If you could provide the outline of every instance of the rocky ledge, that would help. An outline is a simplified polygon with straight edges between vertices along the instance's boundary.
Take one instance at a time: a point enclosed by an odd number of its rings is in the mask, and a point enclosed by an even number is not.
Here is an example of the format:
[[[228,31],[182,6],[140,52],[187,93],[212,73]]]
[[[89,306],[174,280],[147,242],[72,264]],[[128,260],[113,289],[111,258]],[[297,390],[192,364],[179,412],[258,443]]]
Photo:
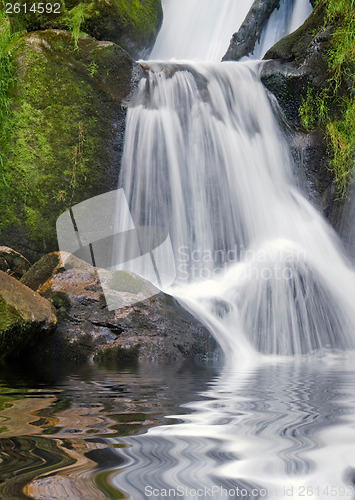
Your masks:
[[[83,361],[92,358],[97,362],[120,362],[145,359],[164,361],[191,359],[197,357],[202,358],[212,353],[217,345],[207,329],[203,326],[171,296],[159,291],[148,282],[132,273],[121,271],[108,271],[95,268],[66,252],[54,252],[44,256],[23,275],[20,282],[4,273],[0,275],[1,284],[2,318],[0,324],[0,337],[2,357],[12,358],[16,347],[16,356],[30,356],[35,362],[62,361]],[[109,304],[113,303],[118,307],[110,311],[105,300],[109,296]],[[12,340],[21,335],[24,344]],[[6,322],[10,312],[13,316],[8,326]],[[39,335],[43,331],[52,332],[52,335]]]

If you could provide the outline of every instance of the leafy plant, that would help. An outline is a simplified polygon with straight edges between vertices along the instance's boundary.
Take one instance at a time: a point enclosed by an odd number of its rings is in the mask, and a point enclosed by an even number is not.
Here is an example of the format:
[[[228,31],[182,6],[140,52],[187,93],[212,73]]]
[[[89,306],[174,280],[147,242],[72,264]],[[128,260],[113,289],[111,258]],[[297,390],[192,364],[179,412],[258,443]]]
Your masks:
[[[72,9],[71,9],[69,13],[70,15],[67,17],[68,21],[67,20],[68,27],[71,31],[73,36],[75,48],[78,49],[78,39],[80,35],[81,31],[81,27],[83,23],[88,16],[85,8],[85,4],[80,3]]]
[[[93,61],[92,60],[88,67],[89,74],[91,77],[95,77],[94,76],[98,71],[99,66]]]

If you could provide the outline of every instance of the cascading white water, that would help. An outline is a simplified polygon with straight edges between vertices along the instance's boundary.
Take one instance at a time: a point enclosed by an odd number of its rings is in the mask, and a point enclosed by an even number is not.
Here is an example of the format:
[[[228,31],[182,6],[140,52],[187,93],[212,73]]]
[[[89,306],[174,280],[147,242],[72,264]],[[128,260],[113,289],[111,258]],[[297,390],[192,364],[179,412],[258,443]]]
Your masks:
[[[245,0],[241,2],[233,0],[180,0],[176,2],[169,0],[163,0],[164,16],[164,22],[150,57],[152,59],[169,59],[173,57],[177,59],[197,59],[217,61],[221,60],[228,47],[231,36],[239,28],[254,0]]]
[[[176,257],[177,287],[173,292],[191,305],[216,332],[217,337],[228,353],[240,352],[240,344],[251,344],[258,352],[284,355],[308,353],[314,350],[327,348],[346,349],[354,347],[355,318],[352,305],[355,289],[353,272],[344,263],[333,232],[292,183],[292,168],[287,146],[275,118],[267,95],[258,77],[258,63],[153,63],[143,63],[148,69],[147,76],[140,83],[134,106],[130,109],[121,181],[129,200],[133,219],[141,225],[168,228]]]
[[[256,59],[260,59],[264,56],[268,49],[283,37],[291,33],[301,26],[310,14],[312,10],[311,5],[308,0],[284,0],[280,2],[280,8],[273,12],[264,29],[260,39],[256,45],[254,50],[250,57]]]
[[[122,440],[128,447],[121,451],[125,462],[112,483],[140,500],[152,496],[159,498],[176,495],[187,500],[199,498],[298,498],[306,496],[320,500],[354,495],[355,458],[351,442],[354,437],[354,371],[351,356],[329,354],[319,357],[329,348],[334,351],[354,348],[355,314],[352,306],[355,289],[354,270],[344,261],[341,245],[332,229],[295,187],[289,151],[267,94],[259,79],[260,62],[235,63],[169,62],[141,62],[147,70],[128,113],[125,148],[120,183],[125,189],[135,225],[158,227],[169,231],[176,258],[177,282],[170,291],[197,315],[211,330],[223,348],[227,362],[200,401],[186,405],[191,411],[180,424],[155,427],[146,434]],[[164,0],[165,22],[151,58],[173,57],[219,59],[227,48],[230,35],[239,27],[234,25],[216,51],[211,29],[210,44],[206,42],[206,25],[196,23],[195,9],[217,20],[217,3],[212,0]],[[192,27],[198,32],[201,26],[201,41],[189,45]],[[287,0],[296,10],[310,8],[308,2]],[[235,5],[241,2],[218,1],[218,6]],[[149,270],[134,268],[138,272],[149,279]],[[181,22],[188,10],[191,16],[186,26]],[[313,351],[318,351],[310,356],[290,356]],[[243,6],[246,12],[250,2],[246,0]]]
[[[232,34],[237,32],[253,3],[253,0],[180,0],[176,2],[172,0],[163,0],[164,18],[163,25],[158,35],[156,43],[149,59],[180,59],[220,61],[227,50]],[[271,46],[279,40],[299,27],[305,20],[312,10],[309,0],[281,0],[279,9],[273,13],[254,51],[253,58],[261,58]]]

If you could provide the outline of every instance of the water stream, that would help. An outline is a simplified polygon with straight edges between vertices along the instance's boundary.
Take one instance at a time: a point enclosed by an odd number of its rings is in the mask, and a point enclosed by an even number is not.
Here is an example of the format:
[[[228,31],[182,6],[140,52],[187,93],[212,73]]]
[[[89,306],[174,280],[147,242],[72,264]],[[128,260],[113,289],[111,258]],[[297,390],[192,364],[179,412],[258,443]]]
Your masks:
[[[220,35],[220,27],[229,25],[232,17],[239,26],[244,16],[234,16],[232,2],[223,2],[230,14],[225,20],[223,7],[215,14],[216,3],[209,1],[202,15],[199,2],[170,2],[165,3],[167,16],[150,61],[140,62],[146,70],[128,114],[125,149],[120,183],[125,189],[136,224],[164,228],[169,231],[176,259],[177,279],[169,293],[174,293],[213,332],[225,354],[225,366],[205,394],[206,401],[188,404],[191,413],[181,424],[155,427],[145,435],[125,440],[130,446],[121,455],[126,464],[113,482],[136,499],[178,496],[185,499],[212,498],[354,498],[355,434],[353,350],[355,346],[354,271],[344,255],[342,244],[330,226],[297,189],[288,146],[275,114],[275,103],[259,81],[260,61],[218,63],[227,41]],[[270,21],[253,57],[259,56],[290,27],[275,20],[294,18],[292,12],[304,20],[311,10],[308,2],[286,2]],[[149,272],[143,268],[137,271],[149,279]],[[196,19],[201,19],[201,30],[197,29]],[[207,26],[214,18],[213,29]]]

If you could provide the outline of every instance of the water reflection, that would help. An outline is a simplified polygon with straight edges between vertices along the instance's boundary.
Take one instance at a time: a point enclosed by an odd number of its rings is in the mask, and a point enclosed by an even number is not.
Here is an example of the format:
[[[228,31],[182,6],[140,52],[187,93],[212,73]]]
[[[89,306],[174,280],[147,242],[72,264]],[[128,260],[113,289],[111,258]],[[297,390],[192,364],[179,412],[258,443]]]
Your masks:
[[[307,358],[296,360],[268,360],[243,370],[219,369],[219,376],[215,367],[138,365],[117,369],[101,369],[91,366],[38,372],[4,369],[0,378],[0,497],[6,499],[81,499],[130,498],[134,500],[174,497],[192,500],[203,498],[311,498],[315,499],[354,498],[355,470],[355,370],[350,354],[346,357]],[[30,372],[31,380],[23,377]]]
[[[346,357],[311,358],[274,362],[270,361],[241,372],[228,370],[213,381],[209,390],[205,393],[206,399],[187,405],[191,412],[183,423],[171,426],[161,426],[150,429],[147,434],[119,440],[130,447],[119,451],[126,465],[113,480],[114,486],[125,491],[134,499],[177,497],[186,499],[205,498],[330,498],[354,498],[355,441],[354,369],[350,355]]]
[[[115,447],[125,446],[106,438],[124,436],[141,433],[151,426],[166,423],[165,416],[170,413],[184,413],[188,411],[178,406],[190,399],[200,399],[198,393],[206,388],[206,383],[215,373],[214,368],[206,366],[167,366],[147,364],[110,369],[100,369],[94,366],[72,367],[45,367],[41,370],[33,367],[2,367],[0,373],[0,497],[4,499],[30,498],[41,499],[82,499],[122,498],[122,492],[110,485],[110,473],[118,468],[123,461],[115,451]]]

